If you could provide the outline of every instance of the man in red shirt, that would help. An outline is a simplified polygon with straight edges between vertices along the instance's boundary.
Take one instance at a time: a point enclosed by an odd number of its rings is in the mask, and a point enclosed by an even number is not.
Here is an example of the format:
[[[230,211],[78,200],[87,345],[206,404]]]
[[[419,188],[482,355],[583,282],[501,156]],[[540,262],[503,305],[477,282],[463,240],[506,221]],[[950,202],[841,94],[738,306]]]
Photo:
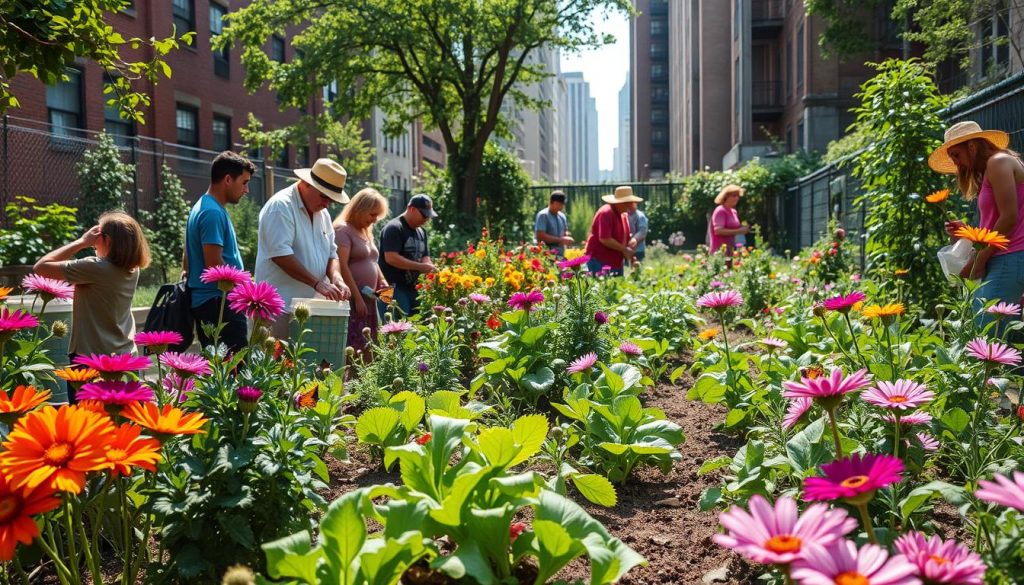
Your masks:
[[[631,187],[627,186],[616,187],[614,194],[601,197],[606,203],[597,212],[592,222],[590,233],[586,246],[586,252],[591,257],[588,263],[588,269],[593,273],[599,273],[606,266],[611,268],[605,273],[619,276],[623,274],[624,260],[632,260],[635,254],[636,241],[631,238],[628,222],[627,213],[637,208],[637,203],[644,201],[639,197],[635,196]]]

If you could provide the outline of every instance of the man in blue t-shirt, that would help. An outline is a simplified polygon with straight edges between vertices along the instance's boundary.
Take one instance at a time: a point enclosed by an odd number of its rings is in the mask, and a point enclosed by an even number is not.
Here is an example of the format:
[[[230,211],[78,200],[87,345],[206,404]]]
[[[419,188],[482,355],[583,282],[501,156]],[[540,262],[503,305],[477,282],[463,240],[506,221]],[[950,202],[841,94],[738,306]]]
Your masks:
[[[198,337],[203,348],[215,341],[204,331],[203,325],[216,326],[220,317],[222,293],[216,283],[204,284],[199,278],[206,268],[226,264],[243,270],[242,260],[233,225],[227,212],[225,205],[238,203],[249,191],[248,185],[257,167],[249,160],[231,151],[224,151],[215,158],[211,167],[211,182],[207,192],[192,206],[186,226],[186,245],[183,268],[191,294],[192,311]],[[224,343],[231,352],[237,352],[247,345],[247,324],[245,316],[232,310],[225,304],[223,318],[224,327],[219,336],[219,342]]]
[[[563,212],[566,199],[564,192],[557,190],[551,193],[549,200],[549,206],[539,211],[535,218],[535,235],[537,243],[546,246],[560,257],[564,255],[565,246],[574,244],[574,241],[568,229],[566,216]]]

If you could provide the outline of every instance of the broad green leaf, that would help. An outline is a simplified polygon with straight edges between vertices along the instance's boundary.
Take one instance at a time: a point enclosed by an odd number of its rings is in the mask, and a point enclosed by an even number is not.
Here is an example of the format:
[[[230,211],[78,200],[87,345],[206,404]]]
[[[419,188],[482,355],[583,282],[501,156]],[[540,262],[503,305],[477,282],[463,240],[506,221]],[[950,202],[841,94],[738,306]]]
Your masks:
[[[499,427],[483,429],[479,434],[478,439],[479,449],[489,464],[499,468],[507,466],[516,456],[519,451],[511,429]]]
[[[480,585],[494,585],[497,580],[489,563],[482,553],[478,540],[467,540],[460,543],[458,548],[449,556],[439,557],[431,564],[432,568],[442,571],[454,580],[463,580],[467,575],[471,575],[473,580]]]
[[[722,487],[712,487],[705,490],[702,494],[699,503],[699,509],[702,511],[707,511],[714,508],[722,497]]]
[[[550,328],[545,325],[540,326],[529,327],[523,334],[520,339],[523,344],[527,346],[533,346],[538,341],[547,333]]]
[[[722,456],[706,462],[698,469],[698,475],[706,474],[721,468],[729,466],[733,458],[726,456]]]
[[[599,505],[606,507],[614,507],[617,502],[617,496],[615,488],[607,478],[601,475],[593,474],[577,474],[571,476],[571,480],[574,485],[587,500]]]
[[[396,410],[389,407],[378,407],[367,410],[359,417],[355,428],[358,439],[362,442],[384,446],[400,424],[400,413]]]
[[[533,414],[518,418],[512,425],[512,434],[515,441],[521,448],[517,455],[508,463],[509,468],[524,462],[539,452],[547,436],[548,430],[548,421],[546,416],[539,414]]]
[[[343,576],[339,583],[350,583],[348,575],[356,558],[366,539],[366,526],[360,511],[360,504],[365,494],[365,488],[348,493],[333,502],[320,522],[321,540],[321,548],[325,556],[327,569],[331,575]]]
[[[535,519],[532,526],[535,537],[535,541],[538,546],[537,557],[539,568],[539,574],[536,583],[545,583],[573,559],[585,552],[584,546],[570,535],[568,531],[555,521]]]
[[[527,374],[523,375],[519,382],[523,386],[535,393],[542,393],[551,388],[555,381],[555,376],[553,371],[547,366],[542,366],[536,370]]]
[[[970,421],[969,415],[962,408],[956,407],[946,412],[939,421],[955,435],[960,435],[966,428]]]
[[[274,541],[263,544],[261,548],[265,553],[267,560],[267,569],[269,576],[275,579],[290,578],[296,578],[308,583],[317,583],[317,564],[322,555],[322,551],[312,548],[310,534],[306,530]]]
[[[498,359],[484,365],[483,369],[486,374],[491,375],[495,375],[505,371],[508,364],[508,359]]]
[[[426,408],[424,399],[418,395],[410,391],[401,391],[390,398],[389,404],[393,409],[398,410],[401,414],[400,421],[407,433],[411,433],[419,424],[425,414]]]
[[[364,583],[368,585],[396,585],[409,567],[421,558],[430,554],[423,537],[418,531],[404,533],[400,539],[394,539],[374,538],[367,542],[365,547],[359,558],[359,568],[358,583]]]

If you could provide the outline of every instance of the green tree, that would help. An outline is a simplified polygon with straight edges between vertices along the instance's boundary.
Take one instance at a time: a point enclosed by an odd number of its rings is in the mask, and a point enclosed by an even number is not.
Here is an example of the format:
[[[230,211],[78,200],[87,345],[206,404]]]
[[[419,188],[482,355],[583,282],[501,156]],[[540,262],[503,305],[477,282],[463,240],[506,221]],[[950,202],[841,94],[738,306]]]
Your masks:
[[[124,117],[143,122],[142,114],[138,109],[140,105],[150,105],[149,96],[132,89],[131,81],[143,78],[156,83],[160,75],[170,78],[171,70],[163,58],[173,49],[191,42],[193,33],[159,39],[125,38],[106,22],[110,15],[125,10],[129,5],[128,0],[35,0],[28,2],[17,0],[0,0],[0,114],[20,104],[10,90],[10,80],[19,73],[28,73],[46,84],[53,84],[66,77],[66,69],[75,64],[77,58],[82,57],[95,61],[115,80],[109,92],[115,93],[111,100],[118,105]],[[136,51],[144,46],[151,50],[149,59],[139,60],[127,56],[127,50]]]
[[[311,133],[316,137],[318,142],[326,147],[327,155],[343,163],[349,178],[369,178],[373,168],[375,149],[363,136],[362,125],[355,119],[337,119],[329,112],[313,115],[304,115],[298,123],[281,128],[266,129],[264,124],[250,112],[247,125],[239,129],[241,136],[249,148],[267,146],[270,152],[278,152],[288,144],[300,143],[305,144]]]
[[[97,144],[85,152],[82,161],[76,165],[81,189],[80,204],[77,214],[79,223],[85,230],[97,224],[97,220],[104,212],[123,209],[133,181],[134,165],[122,162],[120,151],[108,134],[101,133]]]
[[[162,168],[162,183],[161,188],[155,199],[155,213],[140,212],[145,225],[146,236],[149,241],[153,263],[160,271],[164,282],[169,281],[172,276],[176,278],[180,270],[184,244],[185,229],[190,209],[189,205],[185,198],[185,189],[180,178],[166,164]]]
[[[446,145],[453,189],[462,213],[474,213],[477,199],[490,196],[478,189],[477,182],[488,138],[509,128],[501,113],[504,100],[512,97],[520,107],[534,108],[544,105],[526,95],[521,89],[549,75],[543,64],[531,59],[542,47],[570,52],[613,42],[611,36],[596,34],[590,17],[599,10],[631,12],[629,0],[336,0],[326,3],[315,0],[258,0],[230,15],[230,24],[217,40],[219,47],[241,42],[248,89],[255,90],[268,81],[286,105],[299,107],[335,80],[341,89],[331,108],[337,114],[365,120],[376,106],[387,114],[387,131],[395,132],[417,118],[429,128],[439,128]],[[309,23],[291,42],[302,54],[286,64],[273,61],[262,48],[268,36],[300,23]]]

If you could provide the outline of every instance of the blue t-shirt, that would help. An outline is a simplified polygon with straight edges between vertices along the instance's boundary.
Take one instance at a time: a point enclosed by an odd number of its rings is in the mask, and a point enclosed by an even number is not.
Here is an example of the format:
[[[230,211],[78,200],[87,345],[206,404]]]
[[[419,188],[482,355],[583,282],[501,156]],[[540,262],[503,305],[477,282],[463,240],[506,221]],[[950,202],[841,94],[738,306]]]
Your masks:
[[[188,285],[191,290],[191,305],[195,308],[212,299],[220,299],[222,294],[215,283],[205,284],[200,280],[200,276],[206,267],[203,252],[203,245],[217,245],[223,248],[222,256],[225,264],[243,269],[240,251],[238,247],[235,231],[225,208],[211,195],[207,193],[202,196],[191,209],[186,228],[186,245],[188,257]]]

